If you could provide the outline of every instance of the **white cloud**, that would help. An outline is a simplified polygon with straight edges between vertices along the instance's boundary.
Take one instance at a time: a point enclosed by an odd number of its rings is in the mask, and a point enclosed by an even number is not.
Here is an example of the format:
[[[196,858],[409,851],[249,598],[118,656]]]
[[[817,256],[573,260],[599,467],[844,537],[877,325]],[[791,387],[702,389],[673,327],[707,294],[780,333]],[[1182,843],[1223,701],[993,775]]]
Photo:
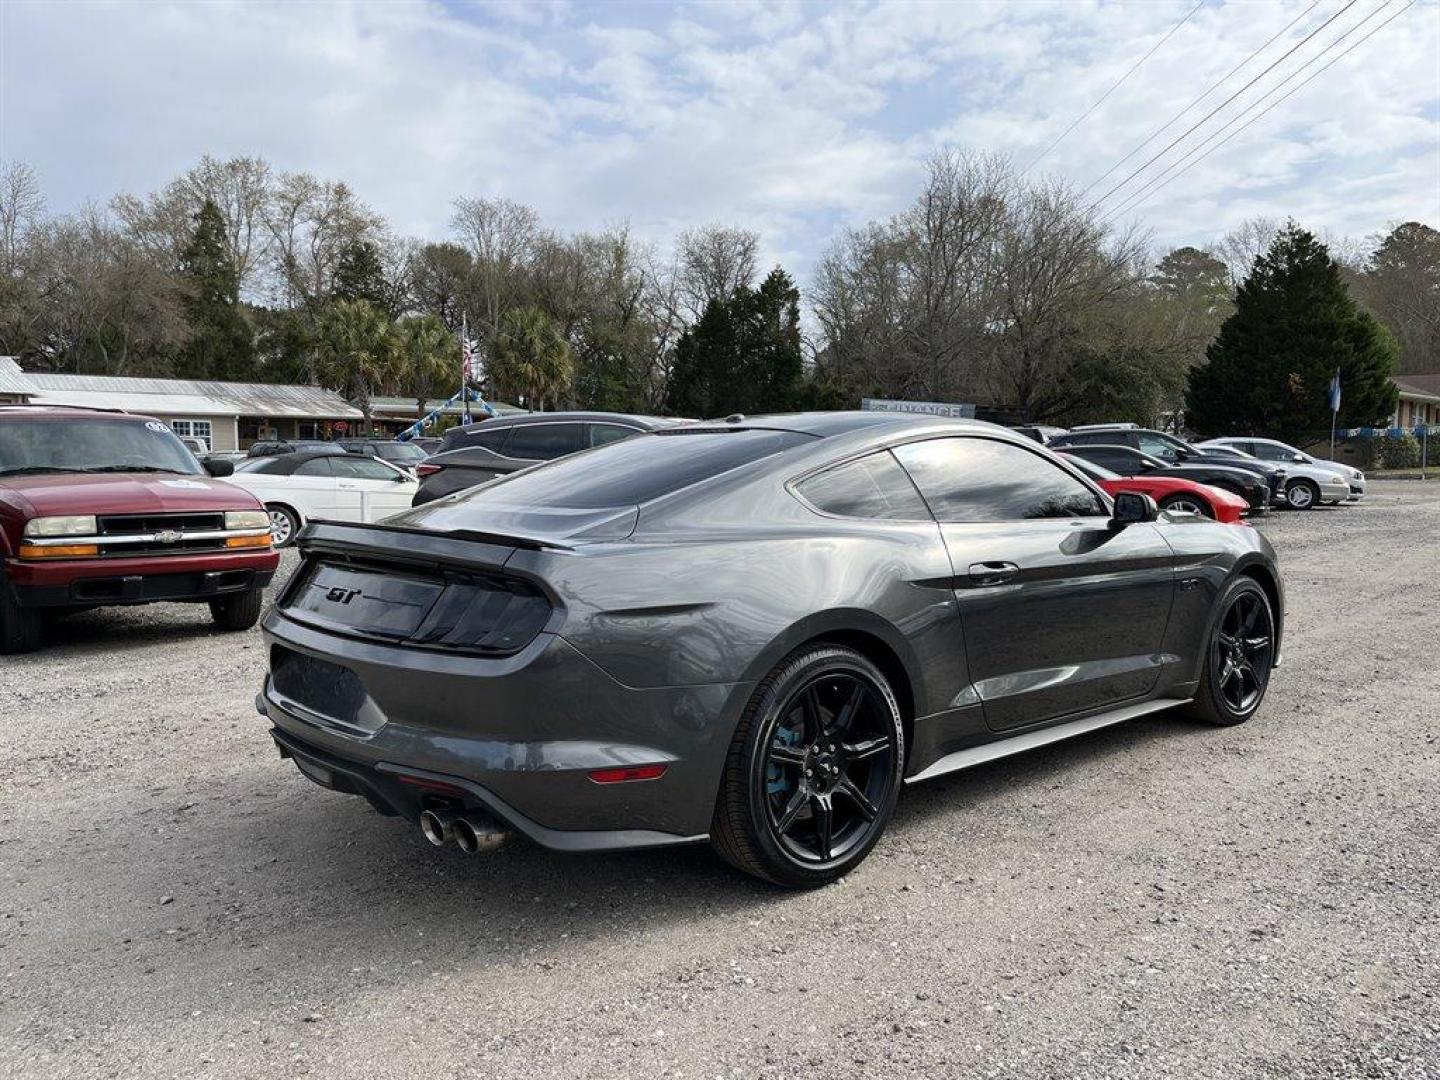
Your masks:
[[[344,179],[404,231],[440,235],[458,194],[501,194],[530,203],[555,227],[581,230],[628,218],[638,233],[658,239],[698,221],[734,221],[761,229],[767,253],[803,278],[839,228],[893,211],[913,197],[924,156],[944,141],[1011,154],[1024,165],[1102,94],[1192,6],[1192,1],[999,3],[639,5],[564,3],[53,4],[13,0],[0,5],[0,156],[35,164],[57,209],[158,186],[205,154],[259,154],[278,166]],[[1401,217],[1440,221],[1440,8],[1423,0],[1375,38],[1174,182],[1137,204],[1133,214],[1166,243],[1203,242],[1247,215],[1293,216],[1315,229],[1366,235]],[[1040,165],[1083,187],[1304,9],[1309,0],[1245,3],[1207,3]],[[1269,61],[1262,58],[1093,192],[1097,196]],[[1341,6],[1327,0],[1289,32],[1289,42]],[[1383,2],[1361,0],[1312,49]]]

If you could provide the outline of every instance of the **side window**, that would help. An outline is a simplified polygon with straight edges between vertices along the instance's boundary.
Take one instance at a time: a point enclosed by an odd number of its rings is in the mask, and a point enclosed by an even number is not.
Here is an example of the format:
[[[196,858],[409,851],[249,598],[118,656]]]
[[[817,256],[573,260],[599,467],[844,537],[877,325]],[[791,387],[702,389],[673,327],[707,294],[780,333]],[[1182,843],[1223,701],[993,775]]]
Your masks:
[[[627,438],[638,433],[635,429],[625,426],[613,424],[595,423],[589,425],[589,446],[596,447]]]
[[[339,459],[339,455],[311,459],[298,466],[294,471],[294,475],[301,476],[314,476],[328,477],[333,476],[332,462]]]
[[[504,452],[506,456],[525,460],[546,461],[577,452],[584,448],[584,425],[573,423],[538,423],[531,425],[517,425],[513,430]]]
[[[1239,444],[1239,448],[1246,450],[1265,461],[1289,463],[1293,456],[1291,452],[1275,444],[1259,442],[1252,444]]]
[[[1036,452],[1006,442],[978,437],[949,437],[904,445],[894,451],[939,520],[949,522],[992,522],[1108,515],[1100,498],[1082,482]]]
[[[332,459],[335,475],[346,478],[390,481],[395,479],[397,474],[391,469],[372,458],[365,456],[353,455],[337,456]]]
[[[899,520],[931,520],[930,512],[911,479],[889,451],[883,451],[824,471],[801,481],[794,490],[819,511],[845,517]]]
[[[1141,452],[1168,462],[1175,462],[1179,460],[1179,455],[1176,448],[1167,440],[1153,434],[1141,433],[1138,437],[1138,448]]]

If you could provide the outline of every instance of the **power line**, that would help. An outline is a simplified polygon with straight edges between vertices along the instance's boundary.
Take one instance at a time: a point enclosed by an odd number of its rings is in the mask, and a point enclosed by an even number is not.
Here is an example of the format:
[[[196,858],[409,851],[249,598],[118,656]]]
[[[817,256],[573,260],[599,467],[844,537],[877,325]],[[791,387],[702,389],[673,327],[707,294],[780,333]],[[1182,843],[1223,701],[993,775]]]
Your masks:
[[[1117,170],[1173,124],[1258,56],[1318,6],[1321,0],[1314,0],[1310,5],[1273,36],[1147,137],[1107,170],[1088,185],[1080,194],[1082,198]]]
[[[1327,63],[1228,136],[1184,169],[1148,192],[1143,192],[1140,198],[1146,198],[1150,195],[1156,194],[1182,175],[1222,148],[1247,128],[1258,121],[1332,66],[1342,60],[1387,26],[1415,4],[1416,0],[1411,0],[1406,5]],[[1107,215],[1107,221],[1137,203],[1132,199],[1113,215]]]
[[[1349,0],[1346,4],[1303,38],[1283,55],[1250,80],[1223,102],[1217,106],[1151,158],[1095,201],[1092,207],[1097,207],[1139,175],[1247,90],[1338,18],[1356,4],[1359,0]]]
[[[1051,143],[1035,158],[1021,170],[1022,174],[1027,172],[1042,160],[1082,122],[1090,115],[1146,61],[1168,41],[1204,4],[1205,0],[1199,0],[1190,11],[1100,97],[1074,121]]]
[[[1166,178],[1188,170],[1189,164],[1194,164],[1208,156],[1208,147],[1268,99],[1341,44],[1345,39],[1368,23],[1390,5],[1393,0],[1382,0],[1381,4],[1359,21],[1341,34],[1299,67],[1288,73],[1276,84],[1171,164],[1141,185],[1139,189],[1124,199],[1118,207],[1107,214],[1107,218],[1118,216],[1166,182]]]

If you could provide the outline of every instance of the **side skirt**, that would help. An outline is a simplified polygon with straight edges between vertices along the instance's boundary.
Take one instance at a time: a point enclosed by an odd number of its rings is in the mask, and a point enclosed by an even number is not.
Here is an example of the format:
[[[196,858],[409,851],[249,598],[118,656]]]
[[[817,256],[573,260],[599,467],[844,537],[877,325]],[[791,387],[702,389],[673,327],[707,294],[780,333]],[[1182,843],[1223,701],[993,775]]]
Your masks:
[[[920,772],[906,779],[908,785],[1023,752],[1152,713],[1186,704],[1191,698],[1163,698],[1129,705],[1105,712],[964,749],[947,755]]]

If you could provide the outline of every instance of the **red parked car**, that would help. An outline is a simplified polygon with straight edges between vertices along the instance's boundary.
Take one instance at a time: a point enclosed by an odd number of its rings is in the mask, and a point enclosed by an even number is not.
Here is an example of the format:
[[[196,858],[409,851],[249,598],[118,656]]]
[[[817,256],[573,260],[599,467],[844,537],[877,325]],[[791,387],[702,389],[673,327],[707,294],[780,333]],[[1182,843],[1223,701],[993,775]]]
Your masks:
[[[220,460],[203,468],[164,422],[140,416],[84,409],[14,406],[0,408],[0,654],[31,650],[40,644],[43,612],[167,601],[208,603],[214,623],[224,630],[248,630],[259,618],[263,588],[272,578],[280,557],[270,546],[270,519],[258,501],[247,492],[209,477],[226,475],[233,466]]]
[[[1111,496],[1123,491],[1141,493],[1151,496],[1161,510],[1195,513],[1222,523],[1241,524],[1241,515],[1249,509],[1249,503],[1241,497],[1223,489],[1176,477],[1152,476],[1124,477],[1078,456],[1066,454],[1066,458],[1092,478]]]

